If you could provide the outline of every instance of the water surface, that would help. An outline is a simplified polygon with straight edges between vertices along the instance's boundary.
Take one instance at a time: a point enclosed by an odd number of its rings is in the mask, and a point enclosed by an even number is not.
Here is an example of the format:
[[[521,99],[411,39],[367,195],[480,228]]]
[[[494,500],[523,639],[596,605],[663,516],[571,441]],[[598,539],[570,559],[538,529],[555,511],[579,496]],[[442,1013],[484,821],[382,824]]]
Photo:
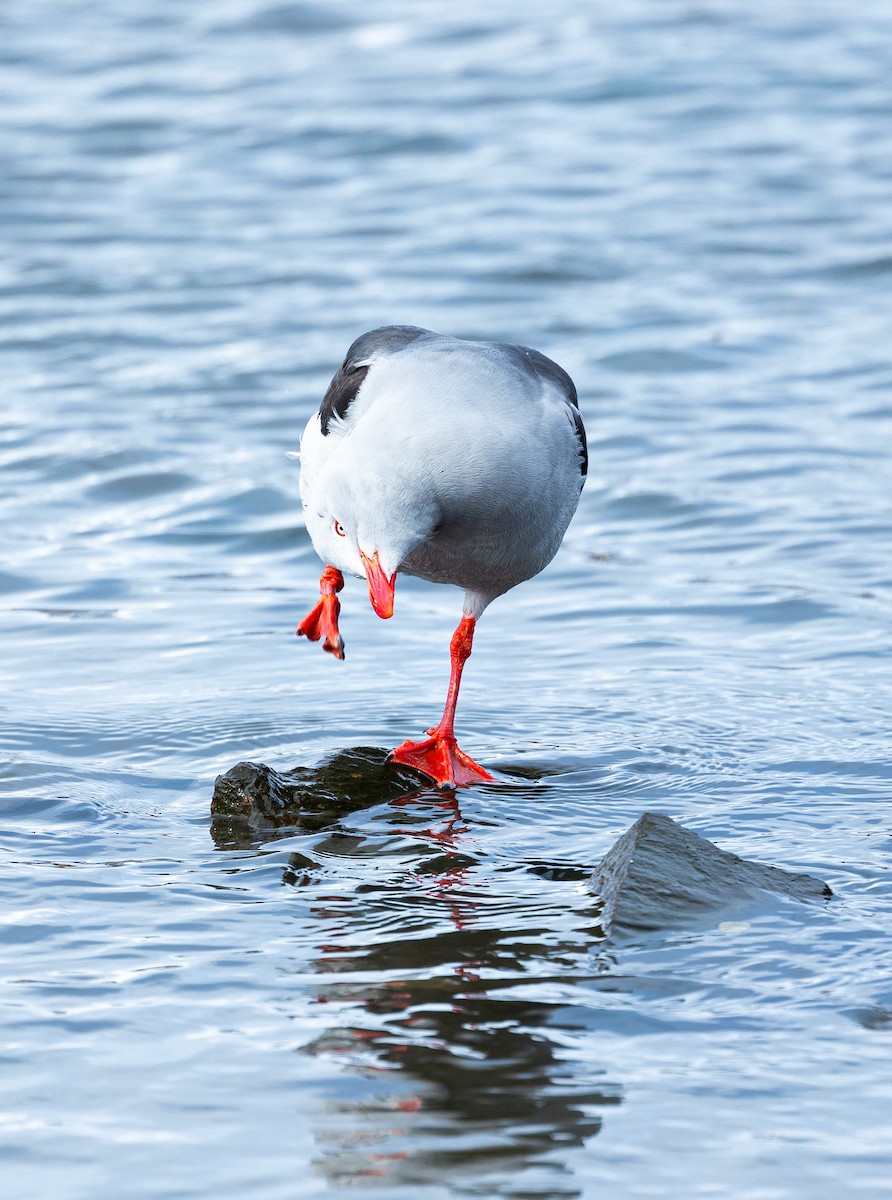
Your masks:
[[[64,1200],[328,1197],[588,1197],[883,1198],[892,1172],[890,795],[892,471],[892,16],[879,0],[854,6],[641,0],[615,7],[557,3],[264,3],[260,0],[37,0],[0,16],[0,467],[4,1038],[0,1117],[4,1195]],[[393,622],[378,622],[357,582],[344,593],[345,664],[291,634],[314,596],[319,567],[300,520],[296,464],[285,458],[352,338],[387,321],[534,344],[575,376],[590,437],[591,478],[560,555],[541,577],[495,603],[481,624],[459,709],[464,744],[501,779],[453,799],[433,792],[371,804],[326,827],[234,843],[212,838],[208,811],[215,776],[245,758],[288,769],[358,745],[393,746],[439,716],[460,593],[405,579]],[[836,896],[828,905],[776,904],[747,920],[611,946],[602,941],[587,872],[644,810],[659,809],[736,853],[827,878]]]

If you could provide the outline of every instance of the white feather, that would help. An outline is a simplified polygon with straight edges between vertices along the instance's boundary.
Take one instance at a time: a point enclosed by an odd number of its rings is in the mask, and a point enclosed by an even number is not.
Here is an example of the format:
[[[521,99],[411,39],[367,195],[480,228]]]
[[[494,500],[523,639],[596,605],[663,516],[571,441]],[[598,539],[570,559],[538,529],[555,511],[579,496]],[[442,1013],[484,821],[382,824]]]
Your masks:
[[[369,367],[343,417],[329,411],[324,435],[320,413],[310,418],[301,441],[301,492],[308,530],[321,559],[360,577],[364,574],[360,553],[377,554],[387,576],[397,569],[437,582],[457,584],[466,590],[465,611],[478,616],[492,599],[539,572],[554,556],[577,505],[583,479],[580,469],[582,447],[571,407],[572,384],[555,365],[522,348],[461,340],[423,331],[405,332],[402,327],[387,327],[357,339],[352,369]],[[350,380],[350,353],[340,378]],[[335,521],[347,535],[337,536]]]

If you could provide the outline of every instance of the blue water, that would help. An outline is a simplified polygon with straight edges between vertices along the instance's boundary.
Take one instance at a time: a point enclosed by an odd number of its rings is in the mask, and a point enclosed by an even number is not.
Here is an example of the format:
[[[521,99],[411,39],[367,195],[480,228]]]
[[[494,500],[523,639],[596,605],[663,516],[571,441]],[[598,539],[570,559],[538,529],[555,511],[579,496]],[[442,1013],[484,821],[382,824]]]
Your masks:
[[[32,0],[0,14],[0,533],[3,818],[0,1163],[9,1200],[400,1197],[733,1197],[737,1200],[880,1200],[892,1179],[892,821],[892,468],[892,12],[886,3],[642,0],[607,7],[572,0],[269,4],[256,0]],[[393,622],[377,621],[358,582],[344,592],[345,664],[291,634],[315,596],[319,566],[301,523],[296,464],[285,458],[352,338],[387,321],[537,346],[574,375],[590,434],[591,478],[560,555],[542,576],[494,604],[481,624],[458,712],[463,744],[502,779],[451,801],[434,793],[353,813],[335,828],[231,845],[211,836],[213,778],[244,758],[287,769],[356,745],[395,746],[440,715],[459,592],[403,580]],[[773,904],[750,919],[613,946],[602,942],[586,872],[646,808],[663,811],[731,851],[827,879],[836,895],[827,905]]]

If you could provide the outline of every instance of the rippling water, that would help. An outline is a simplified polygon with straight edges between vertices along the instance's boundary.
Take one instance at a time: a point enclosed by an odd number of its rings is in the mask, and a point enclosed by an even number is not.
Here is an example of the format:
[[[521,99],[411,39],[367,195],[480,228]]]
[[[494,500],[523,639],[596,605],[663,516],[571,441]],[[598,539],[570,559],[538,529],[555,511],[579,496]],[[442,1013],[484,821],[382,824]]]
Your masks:
[[[0,1123],[4,1194],[14,1198],[388,1197],[886,1197],[892,1168],[890,799],[892,470],[892,16],[886,4],[639,0],[624,5],[434,2],[270,4],[257,0],[36,0],[0,14],[0,467],[4,1039]],[[358,744],[388,746],[418,733],[440,713],[459,593],[406,579],[392,623],[377,622],[357,583],[345,593],[346,664],[291,636],[314,594],[319,567],[300,520],[295,465],[285,457],[351,339],[390,320],[534,344],[567,366],[578,383],[593,456],[590,481],[560,556],[540,578],[494,604],[481,626],[459,713],[467,749],[504,778],[476,791],[372,805],[327,828],[258,843],[214,843],[207,818],[214,777],[242,758],[289,768]],[[660,809],[734,852],[827,878],[836,894],[829,906],[780,905],[749,921],[611,946],[601,942],[587,872],[644,809]]]

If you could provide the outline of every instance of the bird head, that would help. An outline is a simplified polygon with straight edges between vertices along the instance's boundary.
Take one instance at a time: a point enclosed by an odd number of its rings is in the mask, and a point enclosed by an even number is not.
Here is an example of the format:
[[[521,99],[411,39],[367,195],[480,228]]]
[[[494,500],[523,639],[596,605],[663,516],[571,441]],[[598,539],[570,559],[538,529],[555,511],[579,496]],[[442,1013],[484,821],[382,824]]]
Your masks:
[[[372,607],[378,616],[385,619],[393,615],[396,577],[403,562],[436,528],[439,518],[437,506],[377,475],[364,489],[361,476],[347,479],[340,475],[326,490],[325,503],[314,513],[307,511],[307,522],[314,544],[321,556],[341,569],[366,579]]]

